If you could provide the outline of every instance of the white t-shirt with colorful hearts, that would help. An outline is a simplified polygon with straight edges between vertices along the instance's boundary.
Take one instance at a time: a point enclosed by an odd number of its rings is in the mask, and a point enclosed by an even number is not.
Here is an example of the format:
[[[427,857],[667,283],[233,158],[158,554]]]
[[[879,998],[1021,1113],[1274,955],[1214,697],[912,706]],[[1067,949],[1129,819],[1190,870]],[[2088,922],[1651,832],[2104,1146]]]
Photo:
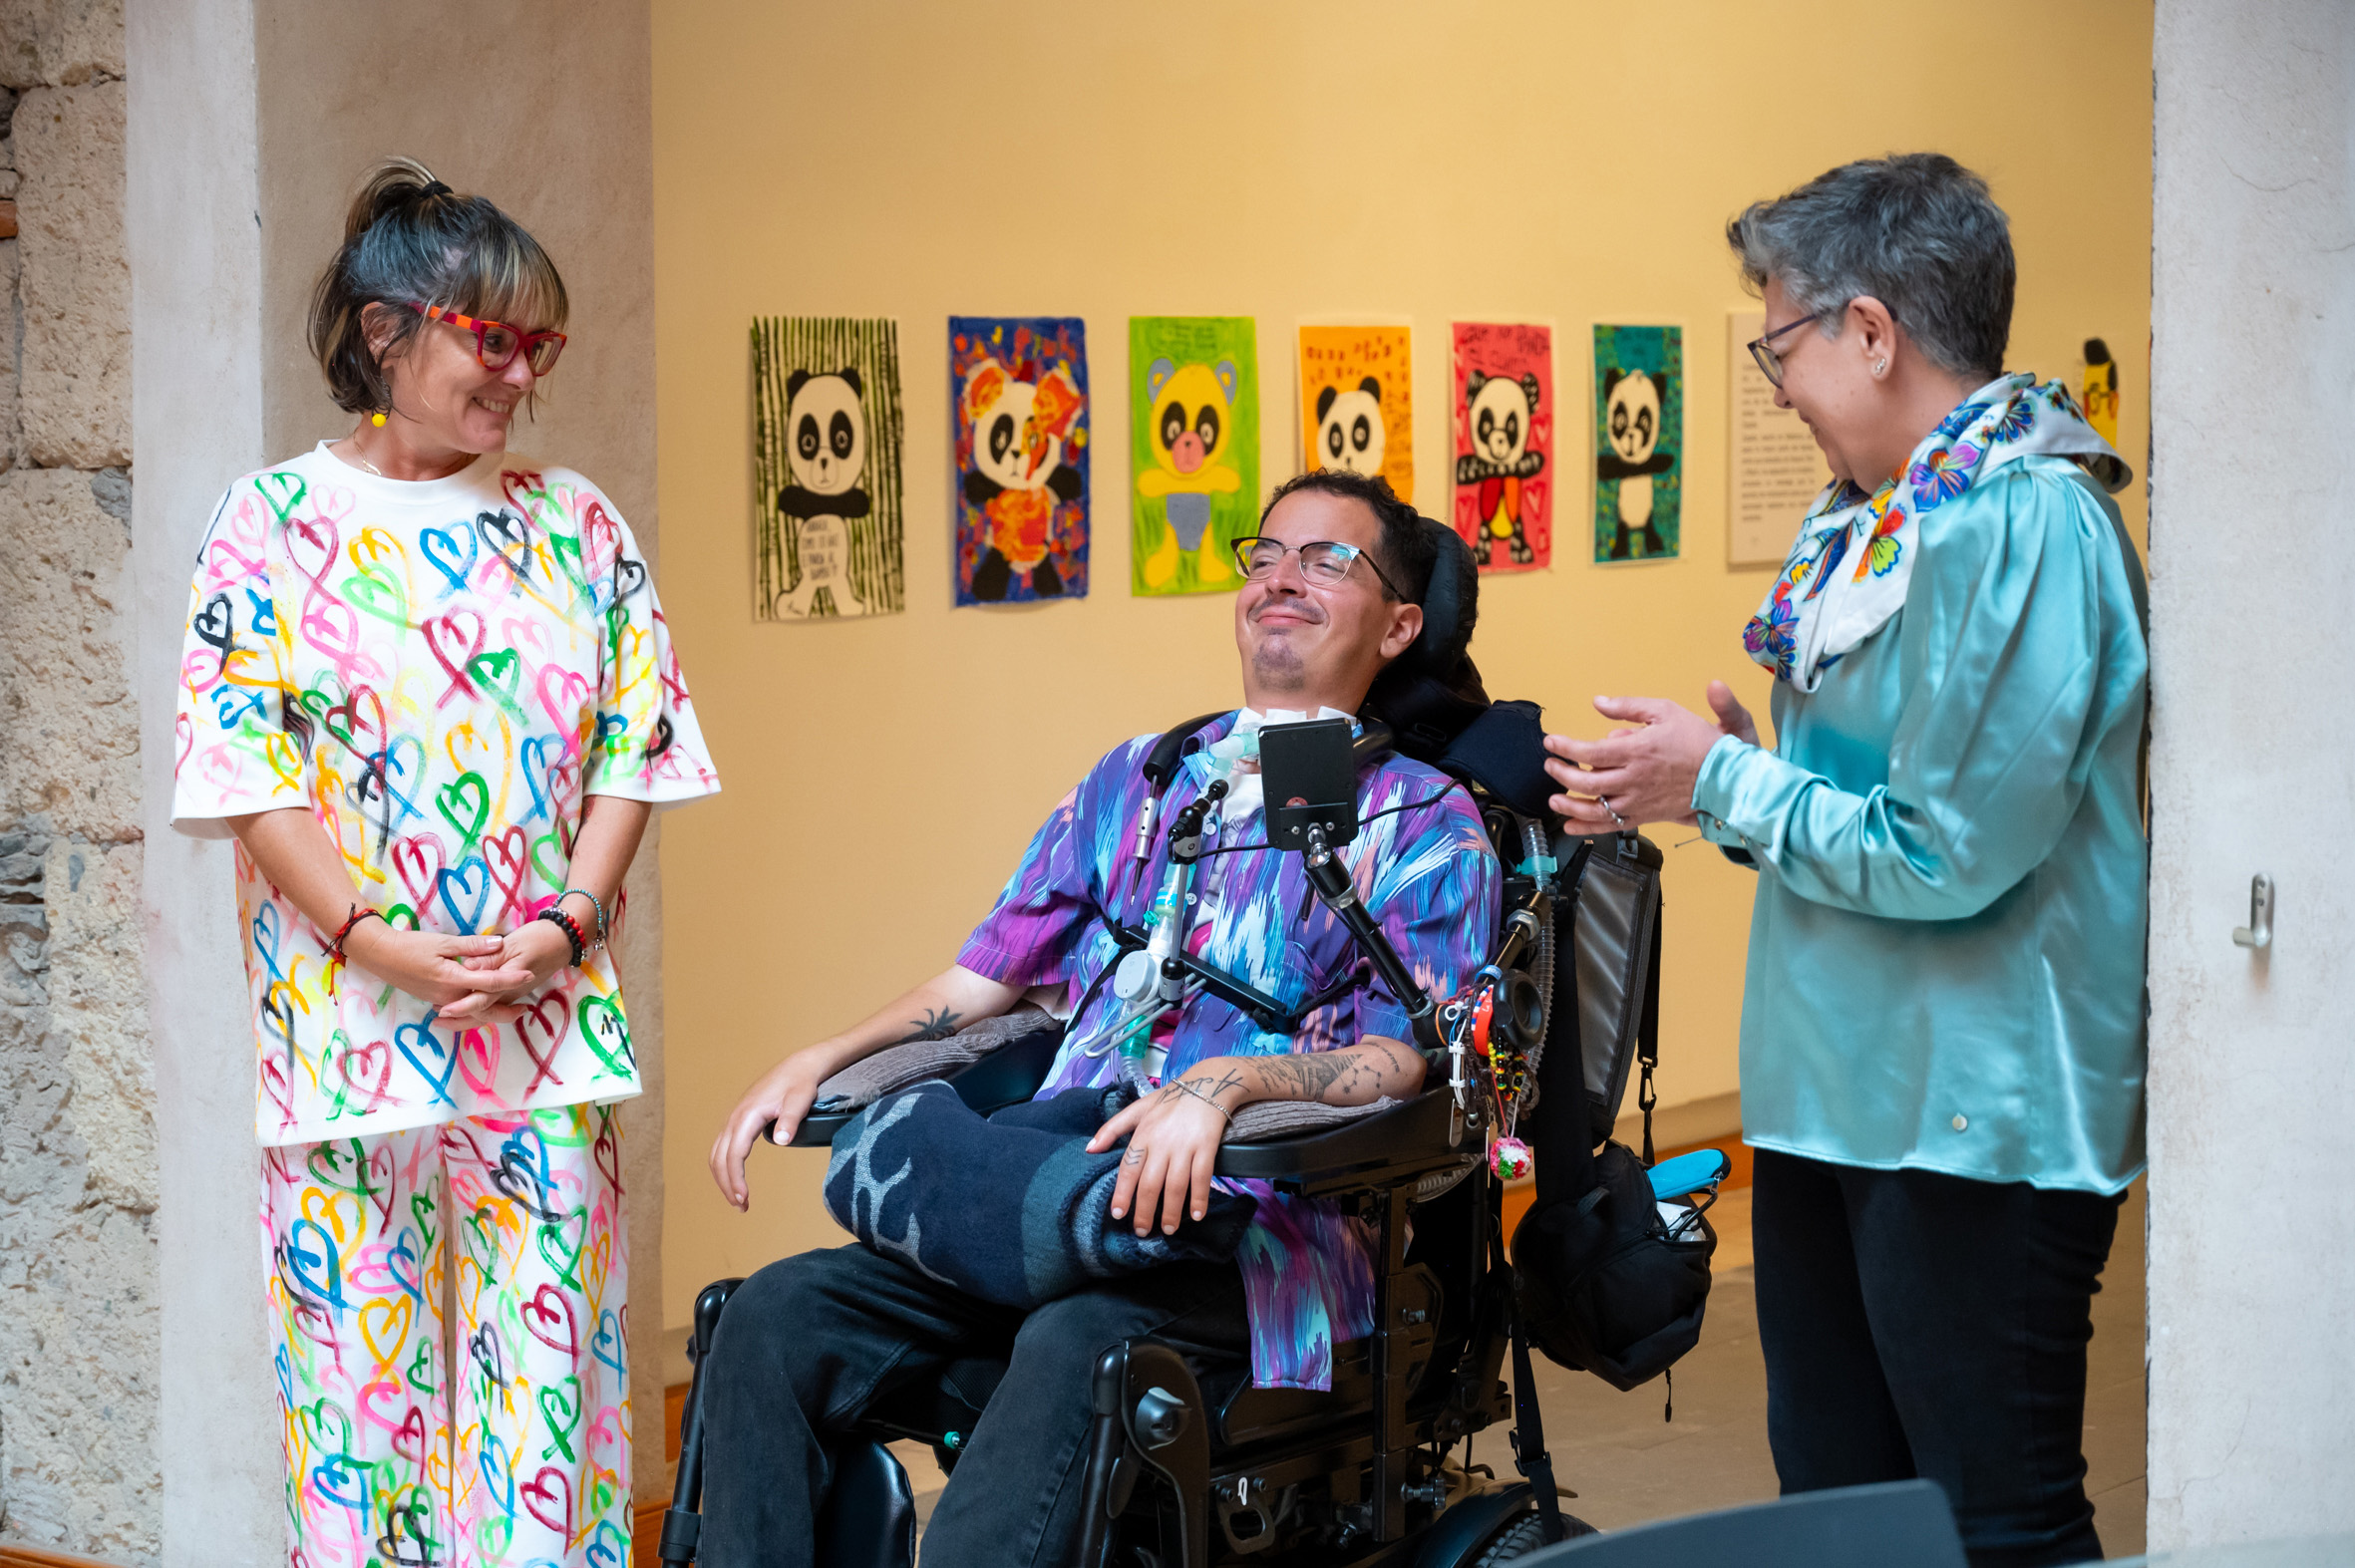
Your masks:
[[[199,551],[179,672],[173,826],[201,837],[226,835],[225,817],[296,805],[310,810],[341,850],[362,902],[398,925],[451,933],[506,933],[549,906],[562,889],[587,793],[668,803],[719,787],[642,554],[614,505],[578,472],[491,453],[453,476],[423,482],[394,481],[345,465],[322,445],[305,456],[235,480],[221,500]],[[259,1057],[257,1132],[266,1145],[379,1133],[480,1115],[632,1097],[639,1087],[614,955],[601,949],[549,979],[514,1023],[478,1029],[442,1025],[427,1004],[332,956],[332,941],[267,881],[241,848],[235,854],[239,916]]]

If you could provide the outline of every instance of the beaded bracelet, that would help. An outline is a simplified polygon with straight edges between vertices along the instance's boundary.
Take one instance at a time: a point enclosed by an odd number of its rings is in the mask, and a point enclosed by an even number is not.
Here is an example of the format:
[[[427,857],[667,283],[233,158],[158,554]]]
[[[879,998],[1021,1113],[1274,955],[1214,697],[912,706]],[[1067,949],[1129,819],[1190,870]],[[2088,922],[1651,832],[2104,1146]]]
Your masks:
[[[590,900],[596,919],[596,936],[590,950],[600,949],[605,946],[609,929],[607,919],[600,900],[587,889],[567,886],[558,896],[558,905],[563,897],[576,893]]]
[[[370,918],[385,919],[381,912],[372,908],[355,908],[351,914],[335,934],[330,945],[330,952],[338,963],[347,962],[345,946],[348,937],[360,922]]]
[[[577,968],[584,961],[587,952],[580,929],[575,921],[556,907],[552,906],[541,912],[537,918],[558,925],[567,937],[570,950],[570,964]]]

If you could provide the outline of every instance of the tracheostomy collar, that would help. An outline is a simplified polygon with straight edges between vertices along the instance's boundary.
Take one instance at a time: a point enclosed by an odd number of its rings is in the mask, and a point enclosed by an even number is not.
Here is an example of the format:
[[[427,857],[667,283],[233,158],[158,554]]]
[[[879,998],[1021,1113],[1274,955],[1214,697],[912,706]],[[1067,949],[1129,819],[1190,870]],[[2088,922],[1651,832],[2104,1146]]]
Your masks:
[[[1262,784],[1258,766],[1259,731],[1266,726],[1339,718],[1356,723],[1355,715],[1322,705],[1314,714],[1292,710],[1270,710],[1264,713],[1245,707],[1226,736],[1203,749],[1209,778],[1227,780],[1229,791],[1221,806],[1221,815],[1238,820],[1259,813],[1263,807]]]

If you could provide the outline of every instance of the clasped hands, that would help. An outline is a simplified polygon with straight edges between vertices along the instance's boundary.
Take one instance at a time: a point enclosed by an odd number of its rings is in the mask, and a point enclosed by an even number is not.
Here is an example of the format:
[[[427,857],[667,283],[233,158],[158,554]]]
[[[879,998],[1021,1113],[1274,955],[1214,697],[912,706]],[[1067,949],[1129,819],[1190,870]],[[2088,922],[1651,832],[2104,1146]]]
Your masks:
[[[509,1022],[521,1012],[520,1003],[570,962],[570,942],[553,921],[528,920],[504,935],[460,935],[396,928],[383,919],[368,919],[353,927],[344,944],[350,962],[436,1009],[438,1021],[476,1029]]]
[[[1661,821],[1690,825],[1696,821],[1692,800],[1699,773],[1709,752],[1727,736],[1751,745],[1759,744],[1755,722],[1725,682],[1712,681],[1706,694],[1716,722],[1664,699],[1598,697],[1593,705],[1605,718],[1623,722],[1603,739],[1588,741],[1548,734],[1546,771],[1564,792],[1553,795],[1547,804],[1562,817],[1566,832],[1588,835],[1629,831],[1646,822]]]

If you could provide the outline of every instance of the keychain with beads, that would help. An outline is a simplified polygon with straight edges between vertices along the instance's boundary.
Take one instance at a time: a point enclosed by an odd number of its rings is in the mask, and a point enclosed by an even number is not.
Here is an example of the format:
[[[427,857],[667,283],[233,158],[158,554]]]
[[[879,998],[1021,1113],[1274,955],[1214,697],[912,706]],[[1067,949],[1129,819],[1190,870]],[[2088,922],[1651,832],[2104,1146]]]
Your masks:
[[[1533,1168],[1533,1152],[1525,1142],[1514,1135],[1518,1094],[1509,1098],[1504,1089],[1504,1074],[1491,1047],[1491,1029],[1496,995],[1494,987],[1486,988],[1474,1007],[1473,1038],[1477,1055],[1488,1068],[1499,1132],[1490,1149],[1491,1171],[1502,1180],[1514,1181],[1528,1175]]]

